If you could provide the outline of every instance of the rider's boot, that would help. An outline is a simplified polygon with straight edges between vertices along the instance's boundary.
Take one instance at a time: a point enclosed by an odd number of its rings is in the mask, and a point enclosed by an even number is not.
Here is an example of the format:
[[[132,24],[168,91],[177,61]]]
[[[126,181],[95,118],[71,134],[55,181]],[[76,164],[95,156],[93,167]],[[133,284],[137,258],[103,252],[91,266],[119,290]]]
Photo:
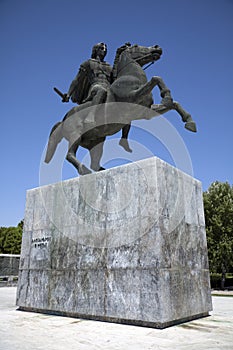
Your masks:
[[[131,126],[131,124],[126,124],[122,129],[122,134],[121,138],[119,142],[119,145],[122,146],[125,150],[126,151],[131,153],[132,151],[132,150],[129,146],[128,140],[128,136]]]
[[[127,139],[122,137],[119,142],[119,145],[123,147],[125,150],[126,151],[132,153],[132,150],[129,146],[128,140]]]

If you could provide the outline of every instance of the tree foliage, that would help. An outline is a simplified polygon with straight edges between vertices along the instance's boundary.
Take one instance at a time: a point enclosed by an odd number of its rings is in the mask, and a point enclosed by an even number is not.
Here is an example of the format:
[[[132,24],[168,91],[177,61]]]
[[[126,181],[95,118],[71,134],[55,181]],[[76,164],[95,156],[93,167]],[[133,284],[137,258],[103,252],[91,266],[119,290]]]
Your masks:
[[[17,227],[0,227],[0,254],[20,254],[21,247],[22,235],[23,221],[21,221],[18,225]]]
[[[207,237],[210,271],[216,273],[222,273],[223,285],[224,283],[225,273],[233,270],[233,194],[233,187],[228,182],[222,183],[217,181],[212,183],[208,190],[203,194]]]

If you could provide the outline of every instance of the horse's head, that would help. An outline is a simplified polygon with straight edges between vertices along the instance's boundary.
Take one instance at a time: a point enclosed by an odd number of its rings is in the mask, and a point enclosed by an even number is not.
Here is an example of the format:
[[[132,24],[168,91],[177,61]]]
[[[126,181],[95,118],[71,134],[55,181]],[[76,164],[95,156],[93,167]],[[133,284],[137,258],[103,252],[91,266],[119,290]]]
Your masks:
[[[141,66],[142,66],[150,62],[156,61],[156,60],[160,59],[160,58],[162,54],[162,49],[160,46],[156,45],[148,47],[142,46],[135,44],[135,45],[127,47],[126,51],[130,56],[133,59]]]

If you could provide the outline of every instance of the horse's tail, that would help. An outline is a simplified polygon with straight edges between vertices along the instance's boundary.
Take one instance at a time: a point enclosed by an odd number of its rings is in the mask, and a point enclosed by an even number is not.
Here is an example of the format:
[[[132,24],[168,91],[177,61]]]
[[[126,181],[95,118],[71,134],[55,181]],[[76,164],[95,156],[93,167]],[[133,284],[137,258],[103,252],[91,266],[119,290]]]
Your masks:
[[[57,146],[62,139],[63,138],[62,131],[62,122],[57,122],[53,127],[50,134],[47,149],[45,159],[45,163],[49,163],[53,156],[56,150]]]

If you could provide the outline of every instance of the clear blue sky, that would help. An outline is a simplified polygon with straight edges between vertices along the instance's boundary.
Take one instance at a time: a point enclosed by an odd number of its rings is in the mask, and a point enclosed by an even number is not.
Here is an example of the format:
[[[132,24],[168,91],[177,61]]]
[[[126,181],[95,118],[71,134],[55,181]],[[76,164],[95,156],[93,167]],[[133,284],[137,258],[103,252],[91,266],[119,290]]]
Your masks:
[[[146,71],[148,76],[159,75],[164,78],[171,90],[174,98],[190,111],[198,126],[198,133],[194,134],[185,130],[176,112],[169,112],[164,116],[177,130],[183,139],[191,158],[194,178],[201,180],[205,191],[214,180],[233,182],[233,165],[232,161],[233,139],[233,115],[232,111],[233,91],[233,0],[150,0],[143,2],[119,0],[115,1],[41,0],[0,0],[0,33],[1,60],[0,71],[1,101],[0,105],[1,119],[1,164],[0,181],[1,187],[0,226],[14,226],[24,217],[24,211],[26,190],[39,186],[39,173],[41,157],[51,128],[72,107],[72,103],[62,104],[59,98],[53,91],[53,86],[58,86],[63,92],[67,90],[81,63],[90,57],[92,45],[101,41],[106,42],[108,46],[108,54],[106,60],[112,64],[116,48],[128,41],[147,46],[158,44],[163,48],[163,57]],[[70,164],[63,166],[69,170],[64,171],[64,179],[77,175]],[[156,144],[150,151],[170,162]],[[158,94],[155,88],[154,99],[158,103]],[[146,143],[143,137],[136,142]]]

